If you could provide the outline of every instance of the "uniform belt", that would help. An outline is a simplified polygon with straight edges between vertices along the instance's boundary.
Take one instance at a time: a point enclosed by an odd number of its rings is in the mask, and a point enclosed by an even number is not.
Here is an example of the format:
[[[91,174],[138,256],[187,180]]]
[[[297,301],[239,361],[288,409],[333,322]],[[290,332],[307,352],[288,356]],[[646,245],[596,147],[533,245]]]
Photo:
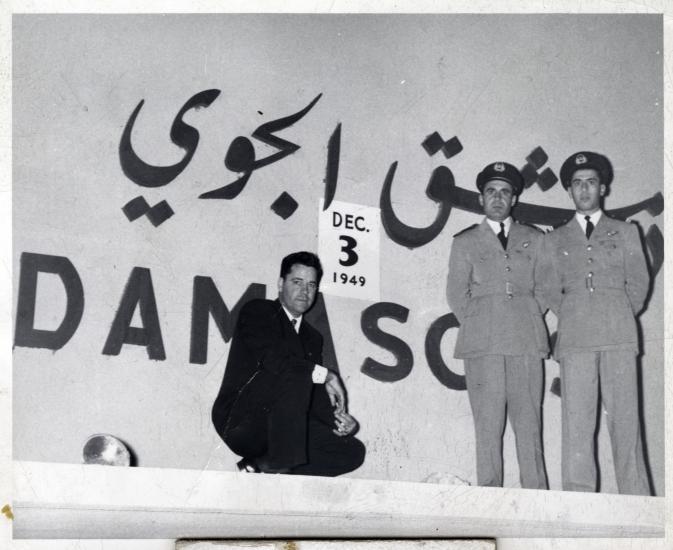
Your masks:
[[[585,278],[578,278],[571,281],[564,285],[564,289],[565,293],[589,292],[610,290],[615,291],[625,291],[625,285],[624,281],[613,277],[597,275],[590,272],[585,275]]]
[[[503,282],[480,284],[473,284],[470,289],[470,294],[472,298],[493,295],[522,296],[532,296],[533,292],[532,289],[525,289],[514,283],[501,281]]]

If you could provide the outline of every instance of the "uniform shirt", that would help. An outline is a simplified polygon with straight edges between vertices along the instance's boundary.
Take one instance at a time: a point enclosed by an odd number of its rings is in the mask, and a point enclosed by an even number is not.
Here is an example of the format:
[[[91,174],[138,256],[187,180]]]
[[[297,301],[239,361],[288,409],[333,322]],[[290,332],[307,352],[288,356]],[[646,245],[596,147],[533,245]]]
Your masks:
[[[501,228],[500,227],[500,222],[494,221],[487,218],[485,219],[488,224],[493,230],[496,235],[500,232]],[[502,221],[504,227],[504,231],[505,237],[508,237],[510,229],[512,223],[512,219],[513,218],[509,217]]]
[[[327,372],[328,368],[316,364],[312,372],[312,379],[313,383],[320,384],[324,384],[326,380]],[[281,304],[283,309],[291,323],[295,319],[294,327],[297,333],[298,333],[302,322],[303,316],[295,317]]]
[[[583,233],[586,235],[586,231],[587,221],[584,216],[587,216],[576,211],[575,218],[580,225]],[[595,228],[602,215],[602,210],[599,209],[595,212],[589,216],[590,220]]]
[[[601,214],[589,239],[580,224],[585,220],[576,217],[545,236],[541,264],[541,284],[546,301],[558,319],[557,338],[554,353],[557,360],[567,353],[614,350],[638,350],[638,339],[635,315],[642,309],[649,287],[649,277],[644,254],[636,226]]]

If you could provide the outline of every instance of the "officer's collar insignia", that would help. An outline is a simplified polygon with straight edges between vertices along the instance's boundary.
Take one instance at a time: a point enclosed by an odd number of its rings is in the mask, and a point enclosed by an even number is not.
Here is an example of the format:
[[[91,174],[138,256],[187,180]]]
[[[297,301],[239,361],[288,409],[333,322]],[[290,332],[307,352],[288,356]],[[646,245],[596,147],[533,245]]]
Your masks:
[[[575,162],[578,166],[587,162],[587,160],[586,156],[582,154],[578,154],[575,158]]]
[[[524,241],[522,245],[524,249],[528,247],[530,243],[529,241],[525,241],[525,243]]]
[[[567,256],[568,254],[569,256],[569,252],[565,250],[563,250],[563,254]]]
[[[609,236],[613,236],[617,234],[618,234],[619,231],[617,230],[611,230],[613,231],[608,231],[607,234]]]
[[[500,162],[496,162],[493,167],[493,169],[497,172],[504,172],[505,170],[505,168],[504,163]]]

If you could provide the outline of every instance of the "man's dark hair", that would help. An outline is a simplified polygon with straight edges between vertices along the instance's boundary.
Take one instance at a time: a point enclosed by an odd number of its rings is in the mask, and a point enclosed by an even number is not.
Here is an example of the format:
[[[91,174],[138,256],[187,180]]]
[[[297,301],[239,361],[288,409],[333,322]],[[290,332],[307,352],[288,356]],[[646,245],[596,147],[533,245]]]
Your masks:
[[[300,251],[288,255],[282,260],[280,272],[280,277],[283,278],[289,273],[295,264],[300,264],[309,267],[313,267],[317,273],[317,281],[320,282],[323,274],[323,270],[318,256],[310,252],[304,251]]]

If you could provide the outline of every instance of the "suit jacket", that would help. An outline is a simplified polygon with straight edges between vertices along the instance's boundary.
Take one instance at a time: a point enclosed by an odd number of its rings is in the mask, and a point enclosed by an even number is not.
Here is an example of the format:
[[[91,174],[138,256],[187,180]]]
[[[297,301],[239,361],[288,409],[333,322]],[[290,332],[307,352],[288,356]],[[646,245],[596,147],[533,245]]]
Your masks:
[[[309,324],[304,315],[298,334],[289,320],[279,301],[255,299],[245,304],[240,311],[230,348],[222,384],[212,410],[212,419],[219,433],[226,425],[232,406],[242,389],[251,381],[258,371],[264,372],[265,387],[261,391],[273,392],[273,376],[289,369],[296,369],[306,373],[307,378],[311,378],[314,365],[322,363],[322,335]]]
[[[447,293],[449,305],[460,322],[460,327],[455,347],[454,358],[465,358],[489,355],[533,355],[546,358],[548,352],[548,338],[542,315],[542,298],[536,283],[539,254],[542,243],[543,233],[536,228],[514,222],[510,227],[507,249],[503,250],[502,245],[484,218],[482,223],[466,230],[455,236],[450,253]]]
[[[642,308],[648,292],[649,280],[646,262],[636,226],[632,224],[609,218],[604,212],[588,240],[578,222],[574,217],[564,225],[545,236],[543,248],[543,259],[541,273],[544,293],[551,309],[558,318],[557,339],[555,354],[557,359],[570,352],[599,351],[616,349],[639,350],[635,316]]]

